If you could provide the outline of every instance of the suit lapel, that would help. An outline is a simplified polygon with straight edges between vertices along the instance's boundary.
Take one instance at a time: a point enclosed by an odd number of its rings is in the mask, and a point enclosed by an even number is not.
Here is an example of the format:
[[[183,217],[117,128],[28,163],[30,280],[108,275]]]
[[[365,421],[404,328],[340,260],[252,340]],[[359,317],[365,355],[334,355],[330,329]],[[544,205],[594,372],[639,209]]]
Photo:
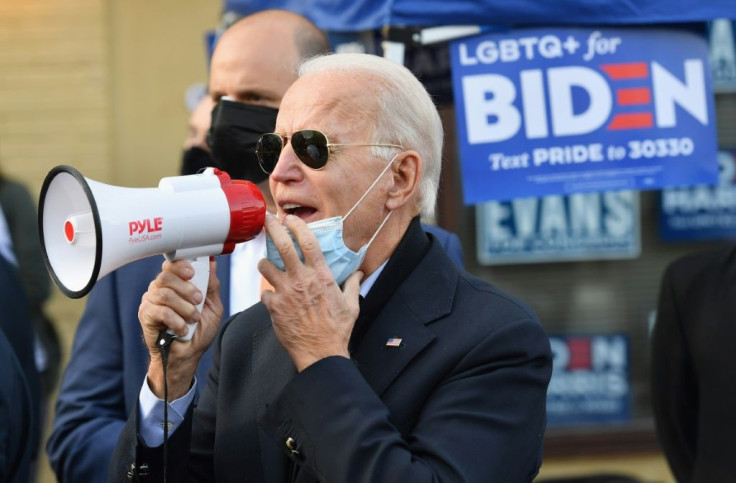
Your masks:
[[[380,396],[414,358],[436,337],[426,325],[450,313],[459,274],[435,240],[429,251],[408,278],[393,295],[374,320],[367,321],[369,325],[353,356],[361,372],[376,393]],[[400,338],[401,342],[397,348],[387,344],[389,339]]]
[[[358,368],[379,397],[390,384],[413,358],[432,341],[435,335],[415,319],[412,314],[399,308],[384,311],[371,325],[353,357],[356,362]],[[392,338],[400,338],[402,343],[397,347],[386,346],[387,341]]]

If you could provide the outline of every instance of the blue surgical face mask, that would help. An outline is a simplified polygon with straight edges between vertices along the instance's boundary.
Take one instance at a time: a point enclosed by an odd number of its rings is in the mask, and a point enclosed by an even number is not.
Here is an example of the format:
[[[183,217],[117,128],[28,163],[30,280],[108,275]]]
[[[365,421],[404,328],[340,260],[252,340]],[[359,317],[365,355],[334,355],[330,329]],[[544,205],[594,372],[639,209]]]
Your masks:
[[[344,217],[337,216],[306,224],[308,228],[312,231],[316,238],[326,262],[336,282],[339,286],[353,273],[359,268],[365,257],[368,248],[380,231],[390,216],[391,212],[387,215],[369,241],[356,252],[353,251],[345,245],[343,235],[343,222],[350,215],[373,188],[394,162],[396,155],[387,165],[372,184]],[[271,237],[267,235],[266,244],[267,259],[273,263],[281,270],[285,270],[284,263]],[[291,234],[299,259],[305,261],[298,244]]]

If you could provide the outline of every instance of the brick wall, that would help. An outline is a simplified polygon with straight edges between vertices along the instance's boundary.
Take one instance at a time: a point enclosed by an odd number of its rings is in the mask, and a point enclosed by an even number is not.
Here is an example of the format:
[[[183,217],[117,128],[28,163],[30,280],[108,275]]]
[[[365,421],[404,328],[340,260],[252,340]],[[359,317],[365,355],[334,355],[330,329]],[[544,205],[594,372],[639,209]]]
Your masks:
[[[72,164],[92,176],[105,177],[110,164],[101,160],[109,159],[110,149],[109,132],[110,100],[108,84],[106,35],[107,30],[105,1],[100,0],[0,0],[0,166],[6,173],[27,183],[32,192],[37,193],[47,171],[57,164]]]

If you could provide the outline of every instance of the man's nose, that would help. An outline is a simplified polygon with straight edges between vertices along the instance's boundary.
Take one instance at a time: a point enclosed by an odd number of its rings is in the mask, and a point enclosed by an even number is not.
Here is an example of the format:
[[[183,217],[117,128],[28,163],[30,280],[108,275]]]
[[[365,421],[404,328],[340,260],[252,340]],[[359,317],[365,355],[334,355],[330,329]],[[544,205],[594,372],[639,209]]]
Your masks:
[[[297,179],[301,179],[303,173],[302,172],[303,164],[297,157],[292,148],[289,142],[282,150],[278,160],[270,176],[273,181],[282,182],[292,181]]]

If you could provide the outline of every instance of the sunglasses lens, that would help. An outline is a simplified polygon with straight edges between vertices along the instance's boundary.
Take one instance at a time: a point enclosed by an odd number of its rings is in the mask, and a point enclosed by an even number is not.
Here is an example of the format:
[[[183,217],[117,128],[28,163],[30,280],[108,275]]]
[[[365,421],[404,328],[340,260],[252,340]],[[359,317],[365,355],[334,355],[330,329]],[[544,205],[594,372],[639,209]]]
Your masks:
[[[281,136],[273,133],[261,135],[257,143],[256,154],[261,168],[268,174],[272,173],[278,160],[283,146]]]
[[[325,135],[318,131],[312,130],[304,130],[293,133],[291,143],[294,151],[297,156],[304,164],[313,169],[319,169],[324,167],[327,162],[329,152]]]

